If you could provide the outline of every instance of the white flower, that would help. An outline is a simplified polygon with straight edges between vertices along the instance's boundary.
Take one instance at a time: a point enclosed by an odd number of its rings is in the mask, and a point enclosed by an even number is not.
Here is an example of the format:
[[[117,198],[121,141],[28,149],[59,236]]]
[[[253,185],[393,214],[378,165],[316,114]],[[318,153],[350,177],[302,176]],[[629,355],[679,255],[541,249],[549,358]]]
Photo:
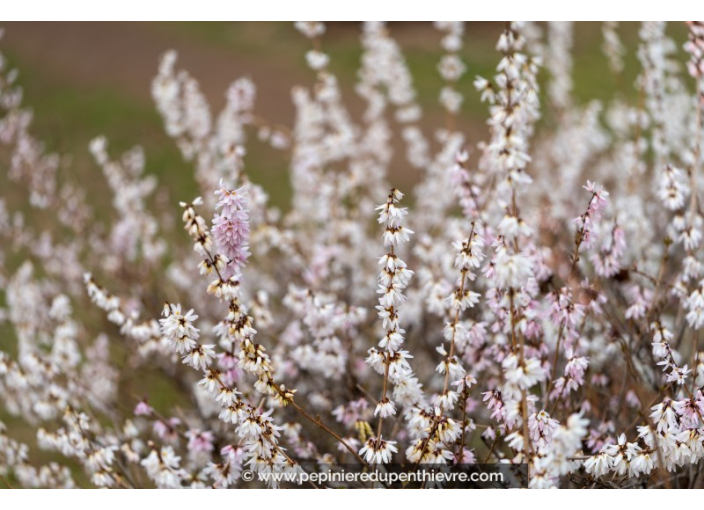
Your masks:
[[[329,60],[329,56],[319,51],[312,50],[306,53],[306,59],[308,64],[310,68],[316,71],[320,71],[327,67]]]
[[[702,238],[702,234],[701,230],[702,226],[702,220],[700,216],[696,216],[695,219],[694,225],[690,226],[682,231],[678,240],[683,243],[685,250],[691,251],[700,245]]]
[[[610,472],[612,466],[613,460],[607,453],[600,452],[588,458],[584,463],[584,465],[586,472],[597,477],[604,476]]]
[[[462,94],[452,88],[448,87],[443,87],[441,90],[439,99],[440,103],[445,109],[454,114],[458,113],[460,109],[463,102],[463,98]]]
[[[191,308],[186,314],[181,314],[181,308],[180,304],[166,304],[163,314],[165,318],[159,320],[162,334],[167,338],[172,341],[175,349],[181,354],[190,350],[194,347],[199,336],[199,331],[193,324],[198,317]]]
[[[512,353],[505,358],[502,364],[505,371],[507,381],[522,389],[527,389],[541,381],[545,380],[546,375],[539,359],[535,358],[528,358],[524,359],[522,365],[517,355]]]
[[[568,454],[572,454],[581,448],[581,440],[587,435],[589,420],[583,418],[581,414],[575,413],[568,417],[566,425],[560,427],[554,432],[552,441],[554,449],[558,444],[564,453]]]
[[[526,236],[530,236],[533,230],[521,219],[509,214],[506,214],[499,224],[498,229],[507,239],[514,239],[521,235]]]
[[[436,397],[434,404],[441,409],[446,411],[448,410],[453,409],[458,400],[458,396],[456,392],[448,390],[441,394]]]
[[[502,288],[519,288],[524,285],[533,274],[531,261],[525,256],[521,254],[508,254],[505,249],[501,249],[496,255],[494,262],[494,268],[497,285]]]
[[[378,402],[374,413],[375,417],[378,413],[381,418],[386,418],[392,416],[396,414],[396,410],[394,402],[386,398],[383,400]]]
[[[379,346],[383,349],[387,349],[390,351],[395,351],[399,350],[402,345],[404,341],[402,334],[404,330],[390,330],[383,339],[379,342]]]
[[[215,356],[214,345],[198,345],[190,350],[188,354],[184,357],[183,362],[184,364],[188,364],[197,369],[204,370],[208,367]]]
[[[410,238],[410,235],[414,233],[413,231],[402,226],[396,227],[388,227],[382,236],[383,242],[385,246],[396,246],[404,242],[408,242]]]
[[[393,202],[390,202],[375,208],[380,211],[378,221],[380,224],[384,224],[388,227],[399,227],[401,220],[408,214],[407,208],[399,207]]]
[[[457,422],[449,418],[442,418],[439,422],[437,428],[437,432],[439,439],[447,445],[452,445],[461,436],[462,428]]]
[[[390,462],[394,453],[398,452],[395,441],[387,441],[380,438],[378,439],[371,437],[359,451],[359,455],[363,457],[365,461],[371,464],[385,464]]]
[[[309,38],[313,38],[321,36],[325,33],[325,24],[321,22],[317,21],[296,21],[294,25],[297,30],[302,33],[305,37]]]
[[[647,474],[651,472],[654,468],[654,462],[652,457],[650,453],[644,452],[639,452],[631,462],[630,467],[630,475],[636,477],[642,474]]]
[[[466,67],[458,56],[450,54],[451,55],[444,55],[441,60],[438,66],[439,71],[443,79],[447,81],[457,81],[465,71]]]
[[[686,318],[690,326],[695,329],[700,329],[704,324],[704,294],[702,291],[702,285],[704,285],[704,279],[700,284],[699,288],[695,289],[685,301],[684,305],[689,311],[686,316]]]
[[[222,406],[227,407],[235,403],[238,399],[237,395],[241,394],[236,390],[231,388],[225,387],[221,387],[216,397],[216,401],[218,401]]]

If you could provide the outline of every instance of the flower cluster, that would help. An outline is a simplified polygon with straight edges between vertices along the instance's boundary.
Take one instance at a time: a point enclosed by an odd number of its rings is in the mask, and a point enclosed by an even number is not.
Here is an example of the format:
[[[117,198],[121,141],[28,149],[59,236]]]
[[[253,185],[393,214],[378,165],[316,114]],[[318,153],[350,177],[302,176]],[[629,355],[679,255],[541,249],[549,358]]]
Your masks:
[[[390,250],[378,261],[382,268],[378,278],[379,305],[376,307],[386,335],[377,343],[380,350],[375,347],[369,349],[366,361],[372,368],[384,378],[381,398],[377,404],[374,415],[379,415],[377,434],[369,438],[359,452],[369,463],[389,463],[393,453],[397,452],[396,442],[382,439],[382,431],[384,419],[396,415],[396,403],[387,396],[388,384],[394,384],[393,398],[405,407],[412,407],[424,398],[418,379],[414,376],[408,360],[411,356],[403,347],[405,330],[399,326],[399,308],[407,299],[403,292],[408,285],[414,273],[407,268],[406,264],[396,253],[396,249],[403,243],[408,242],[413,231],[403,226],[402,221],[407,214],[407,209],[398,205],[403,195],[398,189],[391,189],[386,203],[376,208],[379,212],[378,222],[384,226],[383,243]]]
[[[213,112],[195,77],[178,68],[174,51],[163,57],[151,90],[166,130],[193,171],[199,197],[180,202],[183,232],[174,232],[177,209],[167,187],[150,174],[141,148],[115,158],[103,136],[95,138],[88,149],[107,183],[110,200],[95,200],[71,171],[71,160],[49,152],[31,135],[31,111],[24,106],[16,72],[0,57],[0,159],[8,168],[8,189],[0,199],[0,470],[0,487],[234,488],[266,485],[240,477],[245,472],[291,474],[356,463],[368,470],[387,470],[391,463],[446,465],[478,462],[526,465],[520,484],[534,488],[697,487],[704,456],[704,286],[701,170],[704,152],[703,25],[695,21],[671,31],[664,22],[645,22],[628,38],[629,24],[603,23],[603,63],[626,80],[625,67],[638,64],[637,93],[586,102],[575,94],[574,23],[509,22],[496,27],[497,66],[491,76],[474,78],[475,92],[464,86],[467,37],[463,22],[437,22],[440,116],[425,115],[393,26],[371,21],[360,26],[361,60],[354,87],[358,103],[344,101],[348,88],[334,72],[335,51],[323,46],[330,27],[321,22],[296,22],[295,28],[306,40],[309,84],[292,89],[295,118],[285,127],[258,114],[256,85],[239,77],[228,87],[221,112]],[[277,208],[244,162],[253,135],[290,169],[291,207]],[[487,130],[467,130],[461,106],[473,93],[488,106]],[[401,163],[417,176],[408,201],[394,185]],[[334,482],[310,482],[315,487],[351,486]],[[679,53],[673,33],[681,34],[685,52]],[[271,477],[268,486],[287,485],[284,479]]]
[[[221,187],[216,193],[219,198],[216,208],[220,209],[220,214],[215,214],[213,221],[213,234],[219,253],[228,259],[222,273],[228,278],[239,273],[240,267],[245,264],[249,255],[248,243],[250,230],[247,208],[247,192],[245,187],[231,191],[223,188],[221,183]]]

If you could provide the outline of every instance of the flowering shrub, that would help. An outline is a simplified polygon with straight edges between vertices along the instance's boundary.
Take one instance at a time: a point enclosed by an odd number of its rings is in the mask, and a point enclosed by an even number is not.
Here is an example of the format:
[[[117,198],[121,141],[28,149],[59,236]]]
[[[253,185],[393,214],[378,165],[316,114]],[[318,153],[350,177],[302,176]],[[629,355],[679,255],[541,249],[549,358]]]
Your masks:
[[[496,75],[475,78],[476,91],[461,90],[463,23],[437,22],[444,54],[437,66],[444,83],[438,99],[448,122],[429,139],[421,128],[422,113],[402,53],[382,23],[364,23],[361,38],[363,53],[355,91],[366,103],[359,122],[349,114],[323,48],[325,24],[297,21],[296,28],[312,42],[305,59],[316,77],[313,88],[294,88],[295,124],[291,129],[272,124],[255,112],[255,84],[243,77],[229,86],[225,108],[214,117],[194,77],[178,69],[175,52],[164,55],[151,91],[168,133],[195,170],[199,197],[181,197],[182,236],[168,232],[177,205],[152,200],[159,183],[144,171],[144,154],[137,148],[114,160],[103,137],[89,147],[113,194],[113,222],[97,221],[80,184],[61,178],[60,157],[47,153],[31,133],[31,120],[13,71],[0,61],[0,144],[8,179],[25,185],[29,201],[7,196],[0,203],[2,318],[0,397],[2,413],[37,439],[0,424],[0,472],[3,484],[30,487],[240,487],[243,469],[260,473],[299,472],[312,466],[357,463],[371,470],[388,463],[427,464],[507,463],[528,465],[529,487],[701,487],[698,475],[704,453],[704,353],[699,331],[704,324],[701,179],[704,90],[704,24],[690,22],[686,66],[661,22],[644,22],[639,31],[637,105],[621,99],[579,105],[572,97],[571,23],[507,23],[498,41]],[[249,180],[242,161],[251,131],[290,159],[291,209],[284,214],[269,205],[265,188]],[[469,140],[456,126],[465,94],[479,93],[488,108],[489,140]],[[420,181],[406,198],[386,176],[396,139],[405,145],[407,164],[419,171]],[[605,65],[621,73],[624,53],[615,21],[603,24]],[[154,372],[174,385],[167,405],[156,405],[142,377]]]

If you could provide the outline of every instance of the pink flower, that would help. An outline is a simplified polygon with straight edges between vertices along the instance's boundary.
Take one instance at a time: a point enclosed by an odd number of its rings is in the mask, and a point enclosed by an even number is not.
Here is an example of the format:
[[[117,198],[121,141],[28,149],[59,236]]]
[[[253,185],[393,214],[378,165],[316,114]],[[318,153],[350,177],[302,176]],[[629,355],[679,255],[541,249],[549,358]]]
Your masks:
[[[152,407],[148,405],[145,401],[140,401],[137,405],[134,410],[134,414],[137,416],[146,416],[151,415],[153,411]]]
[[[228,263],[222,275],[225,279],[239,273],[241,267],[246,263],[249,256],[249,237],[250,231],[248,209],[247,187],[243,186],[235,190],[227,190],[221,181],[221,188],[215,192],[219,199],[216,207],[221,210],[220,214],[215,213],[213,221],[213,234],[219,253],[227,257]]]
[[[188,438],[188,449],[193,453],[210,453],[213,449],[213,434],[208,431],[202,432],[198,430],[192,429],[185,434]]]

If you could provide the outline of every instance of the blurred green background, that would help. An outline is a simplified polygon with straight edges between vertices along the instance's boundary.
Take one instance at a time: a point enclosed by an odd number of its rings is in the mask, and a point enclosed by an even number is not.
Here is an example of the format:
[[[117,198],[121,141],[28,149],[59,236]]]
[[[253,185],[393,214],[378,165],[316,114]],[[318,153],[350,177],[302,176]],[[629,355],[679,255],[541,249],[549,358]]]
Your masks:
[[[5,34],[0,47],[12,66],[19,69],[26,104],[35,109],[34,134],[52,150],[71,157],[67,170],[97,193],[108,192],[86,149],[91,138],[102,134],[108,138],[112,156],[138,143],[146,149],[147,167],[170,189],[172,200],[189,199],[195,193],[191,169],[182,160],[172,141],[166,135],[149,93],[160,55],[171,48],[179,52],[179,65],[198,79],[215,113],[224,105],[224,93],[229,83],[240,76],[250,76],[258,86],[256,110],[270,120],[291,125],[294,113],[289,94],[293,85],[311,85],[314,77],[305,64],[304,55],[310,43],[295,30],[292,23],[244,22],[112,23],[28,23],[4,23]],[[611,98],[615,93],[628,99],[636,96],[634,81],[639,69],[635,53],[638,44],[637,23],[622,23],[619,32],[628,51],[623,77],[612,76],[602,51],[601,23],[576,23],[574,38],[574,94],[578,102]],[[388,27],[405,52],[425,115],[423,128],[429,134],[444,122],[437,98],[442,83],[436,67],[441,54],[439,43],[441,35],[429,22],[397,22]],[[491,76],[500,56],[493,49],[504,23],[467,23],[462,56],[469,69],[459,84],[466,97],[459,126],[466,131],[472,144],[484,138],[486,109],[471,85],[476,75]],[[322,49],[331,55],[331,70],[338,75],[353,116],[363,107],[353,90],[361,52],[359,41],[360,23],[328,23]],[[289,195],[286,160],[281,154],[257,142],[254,135],[248,147],[247,170],[254,181],[265,182],[274,203],[286,209]],[[395,184],[408,185],[418,177],[399,158],[395,158],[392,170]],[[671,23],[668,30],[680,46],[687,36],[684,23]]]

